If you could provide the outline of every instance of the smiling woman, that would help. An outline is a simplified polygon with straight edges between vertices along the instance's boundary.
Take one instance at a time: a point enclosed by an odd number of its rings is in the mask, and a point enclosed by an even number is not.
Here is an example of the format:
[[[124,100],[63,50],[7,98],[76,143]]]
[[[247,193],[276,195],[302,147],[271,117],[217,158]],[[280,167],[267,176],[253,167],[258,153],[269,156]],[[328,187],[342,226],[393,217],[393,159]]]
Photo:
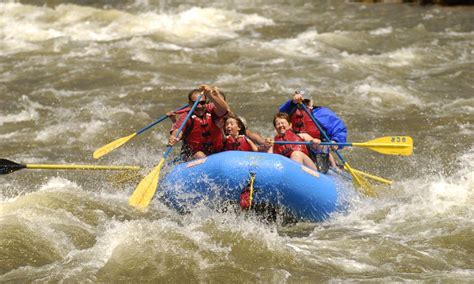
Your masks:
[[[274,137],[274,141],[311,141],[313,145],[311,147],[316,147],[321,141],[312,137],[306,133],[295,134],[291,128],[291,122],[288,114],[279,112],[275,115],[273,121],[274,126],[277,133],[278,134]],[[309,148],[305,145],[291,144],[287,144],[283,145],[275,144],[270,140],[266,141],[270,144],[274,144],[272,148],[271,146],[268,151],[270,153],[279,154],[287,157],[316,171],[319,170],[308,155],[309,153]]]

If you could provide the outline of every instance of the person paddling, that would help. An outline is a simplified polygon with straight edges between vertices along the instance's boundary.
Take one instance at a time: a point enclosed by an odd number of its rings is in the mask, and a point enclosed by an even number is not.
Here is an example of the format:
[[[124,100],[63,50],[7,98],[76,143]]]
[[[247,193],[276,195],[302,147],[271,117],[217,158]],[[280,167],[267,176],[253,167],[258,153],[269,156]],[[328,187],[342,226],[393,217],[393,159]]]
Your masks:
[[[265,142],[265,139],[261,135],[254,131],[250,130],[247,126],[245,120],[240,115],[239,118],[243,123],[245,127],[245,131],[244,135],[251,139],[254,144],[262,146]],[[185,107],[187,108],[177,111],[170,111],[166,113],[166,114],[170,119],[174,124],[178,118],[183,112],[186,117],[186,113],[190,111],[190,107]],[[226,102],[226,97],[223,91],[217,87],[212,87],[212,90],[222,99]],[[220,123],[224,123],[224,120],[230,117],[237,117],[230,108],[228,112],[222,119],[217,122]],[[213,113],[215,106],[211,100],[206,106],[208,112]],[[219,125],[219,127],[224,128],[224,125]]]
[[[304,104],[317,120],[332,142],[345,143],[347,136],[347,129],[344,123],[333,111],[328,108],[320,106],[314,106],[312,97],[305,90],[299,89],[292,94],[292,98],[279,107],[279,111],[286,113],[290,116],[290,120],[292,124],[292,129],[297,133],[306,133],[317,139],[326,140],[321,136],[321,132],[301,106],[301,102]],[[317,149],[310,151],[310,155],[313,160],[317,162],[319,167],[322,172],[327,172],[329,163],[331,167],[336,167],[336,163],[334,158],[328,151],[327,147],[320,147]],[[331,146],[332,150],[337,150],[339,146]],[[318,158],[324,161],[318,163]]]
[[[231,116],[226,119],[225,123],[225,127],[226,139],[224,143],[224,150],[249,151],[258,151],[258,149],[254,142],[245,135],[246,131],[245,125],[240,117]]]
[[[218,94],[214,89],[207,85],[203,85],[196,89],[192,90],[188,95],[188,102],[191,107],[200,95],[204,94],[191,117],[186,124],[178,138],[175,137],[179,128],[183,123],[186,115],[181,114],[172,128],[171,134],[168,140],[168,145],[174,145],[179,141],[183,141],[181,152],[181,158],[186,161],[193,159],[202,158],[215,153],[222,151],[224,146],[224,137],[222,127],[223,123],[220,121],[230,112],[228,104]],[[210,100],[214,105],[211,109],[207,103],[206,98]]]
[[[312,137],[306,133],[296,133],[293,131],[289,115],[285,113],[279,112],[274,116],[273,123],[277,134],[274,138],[274,141],[309,141],[313,143],[313,147],[318,147],[320,140]],[[268,153],[281,154],[297,162],[317,171],[318,169],[308,155],[309,153],[307,145],[288,144],[278,145],[273,143],[272,139],[267,139],[266,144],[269,148]]]

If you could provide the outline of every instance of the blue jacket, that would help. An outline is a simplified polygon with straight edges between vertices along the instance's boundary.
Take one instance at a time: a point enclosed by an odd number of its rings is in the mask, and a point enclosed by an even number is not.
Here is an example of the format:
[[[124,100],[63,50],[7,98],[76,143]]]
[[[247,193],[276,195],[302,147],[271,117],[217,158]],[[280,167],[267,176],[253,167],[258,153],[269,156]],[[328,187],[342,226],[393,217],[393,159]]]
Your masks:
[[[345,143],[347,138],[347,130],[345,125],[343,121],[332,111],[326,107],[314,106],[312,110],[313,115],[326,133],[329,139],[341,143]],[[297,106],[292,100],[288,100],[288,101],[280,106],[279,111],[291,114]],[[324,137],[322,133],[320,137]]]

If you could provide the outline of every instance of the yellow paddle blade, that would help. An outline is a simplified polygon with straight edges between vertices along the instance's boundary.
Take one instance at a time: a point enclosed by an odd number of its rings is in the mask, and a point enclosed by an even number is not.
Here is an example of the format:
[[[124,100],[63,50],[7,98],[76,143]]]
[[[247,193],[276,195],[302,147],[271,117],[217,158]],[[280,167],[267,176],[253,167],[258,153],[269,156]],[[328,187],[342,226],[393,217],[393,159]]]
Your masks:
[[[352,171],[359,175],[364,176],[368,178],[376,181],[382,183],[389,185],[390,185],[394,182],[393,181],[386,179],[373,175],[367,173],[351,168]]]
[[[124,144],[137,135],[138,134],[134,133],[130,135],[125,137],[120,138],[96,150],[93,154],[93,158],[96,159],[100,158],[101,157],[119,147]]]
[[[357,188],[365,194],[372,197],[378,196],[377,195],[375,191],[365,178],[358,174],[351,168],[347,162],[344,165],[344,167],[351,175],[353,179],[353,182]]]
[[[160,173],[165,161],[165,158],[162,158],[157,166],[141,181],[129,199],[128,204],[138,209],[143,210],[148,206],[152,199],[156,191]]]
[[[352,143],[353,146],[365,147],[377,152],[384,154],[393,155],[401,155],[408,156],[413,153],[413,139],[408,136],[387,136],[379,138],[363,143]]]

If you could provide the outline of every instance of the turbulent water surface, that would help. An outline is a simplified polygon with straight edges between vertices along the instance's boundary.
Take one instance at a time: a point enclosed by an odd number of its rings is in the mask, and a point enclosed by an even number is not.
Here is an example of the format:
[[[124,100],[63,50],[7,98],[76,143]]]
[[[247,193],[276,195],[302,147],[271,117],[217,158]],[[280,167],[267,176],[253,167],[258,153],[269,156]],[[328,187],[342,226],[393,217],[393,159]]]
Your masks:
[[[170,125],[167,120],[96,162],[91,153],[106,143],[133,133],[165,113],[186,103],[187,92],[202,83],[217,85],[224,91],[233,110],[246,118],[251,128],[265,136],[273,135],[271,120],[277,106],[287,100],[294,88],[303,87],[310,91],[317,104],[330,107],[347,123],[350,142],[362,142],[386,135],[410,135],[415,141],[414,156],[406,157],[381,155],[366,149],[344,149],[343,153],[353,168],[394,180],[392,188],[380,189],[378,199],[354,194],[347,212],[336,214],[322,224],[299,223],[293,226],[263,222],[256,217],[233,213],[218,213],[205,208],[197,208],[190,214],[181,216],[156,200],[145,214],[128,207],[127,199],[140,179],[119,183],[112,172],[33,170],[22,170],[0,177],[0,281],[134,282],[141,281],[194,282],[256,282],[379,281],[431,280],[454,283],[474,281],[474,148],[472,143],[474,115],[474,9],[470,7],[443,7],[394,4],[365,4],[342,1],[162,1],[154,0],[92,1],[6,1],[0,2],[0,157],[23,163],[140,165],[145,167],[144,174],[160,160]]]

